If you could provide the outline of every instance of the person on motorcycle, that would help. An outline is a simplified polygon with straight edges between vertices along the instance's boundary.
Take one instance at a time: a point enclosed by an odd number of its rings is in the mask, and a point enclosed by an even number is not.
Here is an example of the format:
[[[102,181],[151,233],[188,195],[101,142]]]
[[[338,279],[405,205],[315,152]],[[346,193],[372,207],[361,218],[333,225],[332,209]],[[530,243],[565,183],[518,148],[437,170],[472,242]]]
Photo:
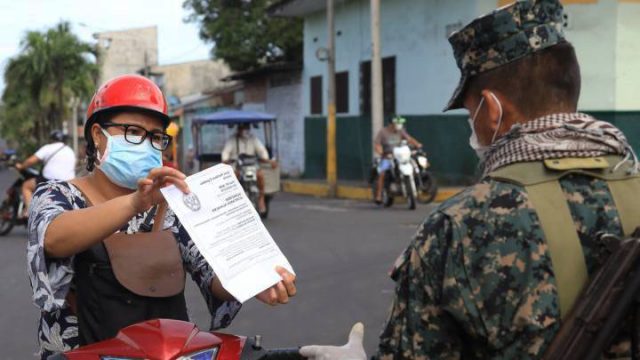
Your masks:
[[[258,138],[250,133],[250,124],[239,124],[236,131],[226,142],[221,154],[222,162],[229,164],[237,161],[240,155],[256,156],[260,162],[270,164],[273,169],[277,168],[278,164],[275,160],[271,160],[267,149]],[[257,172],[257,178],[259,193],[259,197],[258,212],[262,214],[266,211],[265,192],[265,186],[264,173],[260,168]]]
[[[174,214],[168,209],[159,188],[173,184],[186,194],[189,190],[185,180],[186,176],[178,170],[162,166],[162,151],[168,147],[172,139],[165,131],[169,123],[167,104],[161,91],[151,80],[137,75],[124,75],[110,80],[98,89],[88,108],[85,130],[88,175],[68,181],[48,182],[39,186],[34,194],[28,227],[29,231],[27,258],[34,303],[41,310],[38,332],[42,359],[49,355],[113,337],[122,328],[141,321],[156,318],[165,318],[188,321],[184,292],[185,271],[189,273],[201,291],[211,314],[211,327],[215,329],[228,326],[241,306],[223,287],[213,271]],[[287,303],[296,292],[295,276],[283,269],[277,268],[282,281],[256,296],[258,300],[271,305]]]
[[[50,139],[51,143],[43,146],[23,162],[15,164],[16,169],[21,170],[28,168],[42,161],[43,165],[39,176],[25,181],[22,186],[22,191],[24,202],[24,211],[20,216],[27,216],[33,193],[37,184],[51,180],[56,180],[69,181],[75,177],[76,156],[73,150],[65,144],[65,136],[61,130],[53,130],[50,134]]]
[[[399,146],[404,139],[412,146],[416,148],[421,148],[422,144],[414,138],[408,134],[404,128],[406,121],[405,117],[395,116],[389,124],[378,132],[374,141],[374,151],[376,155],[380,157],[377,169],[378,176],[377,181],[375,201],[378,205],[382,203],[382,194],[386,172],[392,168],[393,164],[390,158],[394,147]]]

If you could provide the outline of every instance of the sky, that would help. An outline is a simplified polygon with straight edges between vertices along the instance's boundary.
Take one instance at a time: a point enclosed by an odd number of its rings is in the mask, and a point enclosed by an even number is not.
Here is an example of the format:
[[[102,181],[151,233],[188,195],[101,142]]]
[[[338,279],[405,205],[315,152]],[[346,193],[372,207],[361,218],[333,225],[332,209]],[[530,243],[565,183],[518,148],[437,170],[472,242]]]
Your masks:
[[[18,54],[21,40],[27,31],[34,30],[43,31],[63,20],[70,21],[73,31],[82,40],[94,43],[93,33],[157,25],[158,29],[159,64],[168,64],[208,58],[211,45],[200,40],[198,36],[198,25],[194,23],[186,23],[182,20],[190,14],[182,8],[183,0],[0,0],[0,74],[4,74],[4,68],[9,58]],[[3,76],[0,76],[0,94],[4,88]]]

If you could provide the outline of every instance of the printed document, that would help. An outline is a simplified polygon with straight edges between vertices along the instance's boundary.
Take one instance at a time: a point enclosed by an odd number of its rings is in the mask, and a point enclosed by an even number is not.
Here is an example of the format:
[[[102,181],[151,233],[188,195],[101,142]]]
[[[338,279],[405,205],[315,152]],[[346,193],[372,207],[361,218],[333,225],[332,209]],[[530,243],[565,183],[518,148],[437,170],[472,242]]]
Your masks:
[[[280,281],[281,277],[275,270],[276,266],[281,266],[293,274],[293,269],[270,235],[236,177],[232,166],[220,164],[190,176],[186,180],[190,190],[190,194],[185,194],[173,185],[161,190],[170,207],[175,213],[206,260],[220,279],[222,286],[240,302],[244,302]]]

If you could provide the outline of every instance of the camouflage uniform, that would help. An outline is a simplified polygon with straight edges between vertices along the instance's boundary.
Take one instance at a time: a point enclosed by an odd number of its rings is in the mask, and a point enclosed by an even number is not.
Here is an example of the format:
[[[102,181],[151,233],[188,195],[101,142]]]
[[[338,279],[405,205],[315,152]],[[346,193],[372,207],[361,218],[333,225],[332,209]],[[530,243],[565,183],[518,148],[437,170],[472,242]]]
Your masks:
[[[545,237],[535,210],[524,187],[486,177],[480,183],[468,188],[439,206],[420,227],[412,243],[398,259],[391,275],[396,284],[396,293],[389,318],[382,332],[377,359],[540,359],[561,325],[556,282]],[[446,109],[460,108],[468,78],[564,41],[562,30],[562,7],[558,1],[541,0],[537,1],[520,1],[475,20],[450,38],[463,77]],[[585,175],[569,175],[560,180],[585,256],[588,274],[594,274],[603,248],[597,242],[596,233],[604,231],[621,237],[623,231],[607,182]],[[627,356],[630,344],[624,333],[611,349],[611,357]]]
[[[383,359],[539,359],[559,328],[559,314],[555,280],[543,232],[539,225],[537,216],[523,187],[486,178],[478,184],[465,190],[441,205],[421,226],[409,248],[399,257],[391,276],[397,284],[396,295],[389,319],[382,333],[378,356]],[[592,274],[596,268],[600,245],[593,243],[597,232],[602,231],[621,236],[622,227],[605,181],[572,174],[561,181],[586,258],[588,272]],[[629,344],[625,342],[614,351],[625,353]]]

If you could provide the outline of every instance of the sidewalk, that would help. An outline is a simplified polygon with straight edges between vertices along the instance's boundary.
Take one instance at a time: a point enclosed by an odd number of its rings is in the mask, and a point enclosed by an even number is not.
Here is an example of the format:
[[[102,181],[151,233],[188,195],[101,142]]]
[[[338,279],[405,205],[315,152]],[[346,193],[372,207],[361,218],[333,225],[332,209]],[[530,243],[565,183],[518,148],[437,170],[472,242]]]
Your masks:
[[[328,185],[322,180],[297,179],[293,180],[282,180],[283,191],[289,193],[319,197],[327,197],[329,192]],[[370,186],[367,183],[354,181],[342,181],[338,183],[337,193],[337,197],[342,199],[363,200],[372,201],[372,194]],[[456,194],[464,188],[460,187],[441,187],[438,191],[435,202],[441,202],[446,200]]]

